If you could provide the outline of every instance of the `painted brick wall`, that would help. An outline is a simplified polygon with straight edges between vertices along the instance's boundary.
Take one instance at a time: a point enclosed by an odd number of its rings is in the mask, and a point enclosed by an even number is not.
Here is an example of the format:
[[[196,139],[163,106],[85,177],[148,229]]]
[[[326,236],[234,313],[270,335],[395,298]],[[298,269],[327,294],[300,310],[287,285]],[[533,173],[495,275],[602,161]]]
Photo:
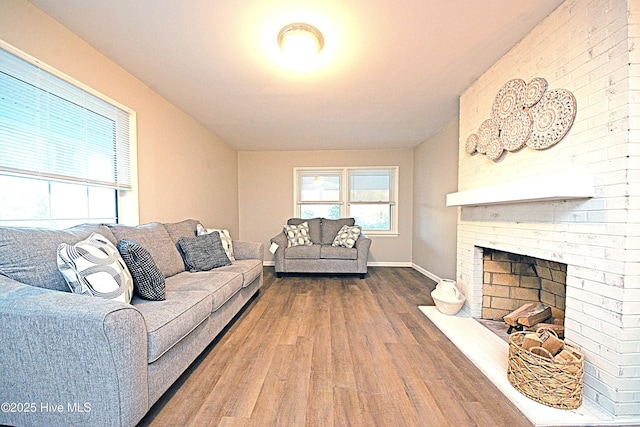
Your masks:
[[[587,173],[595,175],[596,196],[590,199],[465,207],[459,208],[457,280],[469,300],[466,309],[475,317],[480,317],[482,298],[482,252],[476,245],[567,263],[566,337],[586,352],[585,396],[616,416],[640,414],[640,0],[567,0],[471,86],[460,98],[459,191],[484,187],[514,180],[558,173]],[[548,80],[549,89],[562,88],[572,91],[579,105],[573,127],[562,141],[547,150],[536,150],[526,147],[495,162],[482,155],[469,156],[464,149],[465,141],[490,114],[494,97],[503,84],[514,77],[529,81],[534,77],[542,77]]]

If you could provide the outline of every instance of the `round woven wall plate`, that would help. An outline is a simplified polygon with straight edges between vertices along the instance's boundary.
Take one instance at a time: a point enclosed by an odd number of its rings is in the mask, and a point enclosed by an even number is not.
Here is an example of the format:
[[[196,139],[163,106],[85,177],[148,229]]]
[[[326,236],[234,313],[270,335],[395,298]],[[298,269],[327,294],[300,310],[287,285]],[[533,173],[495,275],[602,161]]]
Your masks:
[[[486,119],[480,126],[478,133],[478,140],[476,148],[479,153],[485,154],[490,141],[494,138],[499,136],[499,127],[498,122],[492,119]]]
[[[479,139],[477,134],[470,134],[466,141],[465,148],[465,149],[468,154],[472,154],[476,153],[478,141]]]
[[[494,100],[491,113],[491,118],[495,120],[500,124],[515,111],[521,110],[523,108],[522,99],[526,85],[523,79],[513,79],[504,84],[497,94]]]
[[[490,141],[487,147],[486,156],[492,160],[497,161],[502,155],[504,151],[503,140],[499,137],[493,137]]]
[[[503,141],[504,149],[510,151],[516,151],[524,147],[530,135],[533,121],[529,112],[521,110],[514,112],[503,121],[500,135]]]
[[[539,102],[532,107],[529,111],[533,119],[533,124],[531,134],[525,144],[533,149],[545,149],[551,147],[562,139],[570,129],[574,121],[577,107],[575,97],[570,91],[563,89],[555,89],[545,93]]]
[[[539,102],[543,95],[546,91],[548,86],[546,79],[538,77],[531,80],[526,86],[523,92],[523,97],[522,101],[524,107],[529,108]]]

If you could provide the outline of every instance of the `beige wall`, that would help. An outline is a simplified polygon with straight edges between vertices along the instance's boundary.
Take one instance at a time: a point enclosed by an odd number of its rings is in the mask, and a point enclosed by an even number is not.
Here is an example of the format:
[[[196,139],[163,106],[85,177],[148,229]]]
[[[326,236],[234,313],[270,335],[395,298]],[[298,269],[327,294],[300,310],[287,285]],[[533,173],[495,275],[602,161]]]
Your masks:
[[[435,135],[414,149],[414,164],[413,247],[412,251],[413,262],[420,270],[424,270],[434,276],[441,278],[455,279],[456,267],[456,245],[457,207],[445,207],[445,198],[447,193],[457,192],[457,168],[458,158],[459,120],[455,118],[442,127]]]
[[[413,149],[397,149],[395,150],[328,151],[275,151],[239,152],[239,191],[240,239],[264,242],[267,250],[270,238],[281,231],[286,220],[294,215],[293,196],[293,167],[395,166],[399,166],[399,237],[380,237],[372,236],[372,244],[368,263],[379,263],[383,265],[411,265],[413,184]],[[273,262],[273,255],[266,250],[265,257],[266,262]]]
[[[20,0],[2,0],[0,16],[0,39],[83,83],[137,112],[137,133],[140,222],[161,221],[176,221],[188,218],[199,218],[205,225],[229,228],[233,234],[238,234],[237,173],[237,152],[192,119],[103,55],[26,1]]]

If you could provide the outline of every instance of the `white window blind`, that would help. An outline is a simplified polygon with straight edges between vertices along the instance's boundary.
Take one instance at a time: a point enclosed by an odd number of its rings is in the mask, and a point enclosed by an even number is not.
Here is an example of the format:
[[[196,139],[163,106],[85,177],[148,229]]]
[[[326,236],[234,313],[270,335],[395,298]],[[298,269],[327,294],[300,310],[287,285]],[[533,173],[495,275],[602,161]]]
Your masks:
[[[13,175],[38,177],[66,182],[82,183],[117,189],[131,190],[129,113],[5,50],[0,48],[0,172]]]
[[[351,169],[348,171],[349,177],[349,202],[382,203],[391,204],[395,203],[395,185],[394,181],[395,173],[395,169]]]
[[[341,171],[322,170],[310,171],[300,171],[299,178],[299,187],[300,191],[299,198],[301,202],[341,202]]]

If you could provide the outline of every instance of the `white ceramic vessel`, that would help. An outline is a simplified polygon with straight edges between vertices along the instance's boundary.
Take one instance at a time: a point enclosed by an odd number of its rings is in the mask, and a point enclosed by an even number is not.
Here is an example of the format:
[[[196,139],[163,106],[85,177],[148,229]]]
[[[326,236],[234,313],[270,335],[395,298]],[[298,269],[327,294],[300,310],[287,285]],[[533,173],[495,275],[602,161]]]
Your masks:
[[[436,286],[436,289],[431,292],[432,299],[433,299],[438,310],[444,314],[450,315],[454,315],[458,313],[462,307],[465,301],[465,297],[458,289],[455,281],[448,279],[441,279]]]

